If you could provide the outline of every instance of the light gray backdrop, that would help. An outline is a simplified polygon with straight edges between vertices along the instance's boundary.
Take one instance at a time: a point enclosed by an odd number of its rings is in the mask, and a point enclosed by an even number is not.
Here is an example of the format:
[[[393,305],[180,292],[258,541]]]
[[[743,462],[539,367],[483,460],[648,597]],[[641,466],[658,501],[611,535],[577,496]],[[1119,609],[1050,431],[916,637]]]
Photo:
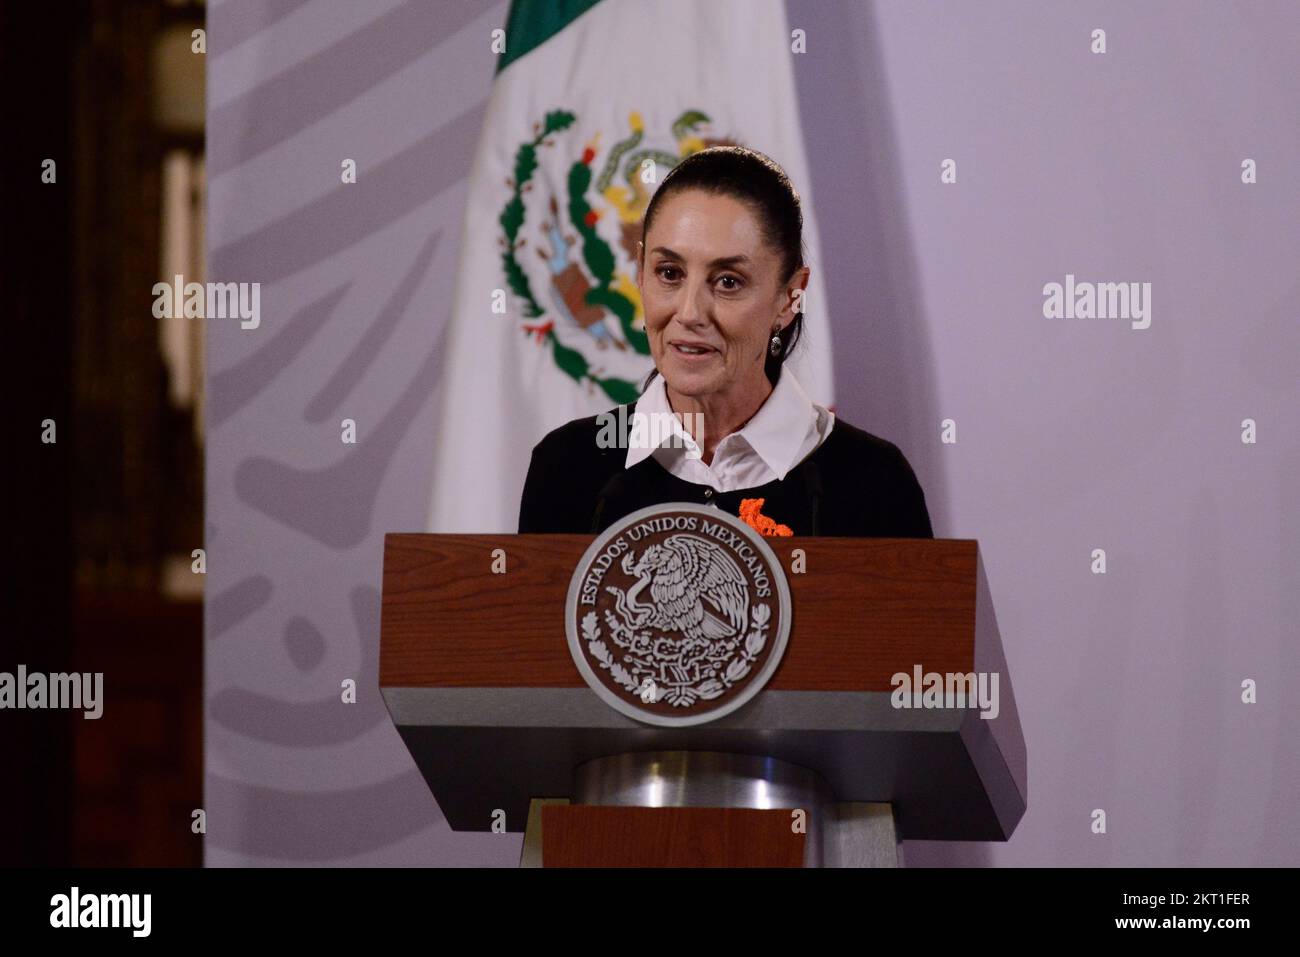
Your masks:
[[[898,443],[918,469],[939,535],[981,541],[1029,749],[1030,808],[1009,845],[908,844],[912,864],[1251,865],[1300,863],[1295,705],[1300,701],[1300,561],[1297,302],[1300,6],[1294,3],[885,3],[788,1],[790,25],[807,30],[809,52],[795,59],[819,222],[834,338],[839,414]],[[516,864],[521,836],[450,833],[390,723],[376,689],[380,555],[385,531],[422,529],[426,516],[440,334],[448,318],[466,181],[494,68],[487,35],[506,20],[507,2],[210,0],[208,67],[209,279],[262,282],[260,330],[213,322],[208,336],[206,850],[208,864]],[[1044,319],[1041,288],[1070,274],[1088,281],[1151,281],[1152,327],[1138,332],[1121,321]],[[340,680],[357,679],[358,704],[339,704]],[[340,419],[358,422],[358,445],[340,443]],[[358,184],[340,185],[342,159],[357,160]],[[1089,53],[1092,29],[1106,29],[1108,53]],[[1258,162],[1258,184],[1240,183],[1242,159]],[[940,421],[957,421],[957,444],[939,442]],[[1240,702],[1242,680],[1258,681],[1258,704]],[[1108,573],[1091,574],[1092,549],[1106,549]],[[1257,420],[1258,444],[1240,442],[1240,423]],[[957,184],[940,184],[940,163],[957,161]],[[1108,833],[1091,833],[1092,809],[1107,811]]]

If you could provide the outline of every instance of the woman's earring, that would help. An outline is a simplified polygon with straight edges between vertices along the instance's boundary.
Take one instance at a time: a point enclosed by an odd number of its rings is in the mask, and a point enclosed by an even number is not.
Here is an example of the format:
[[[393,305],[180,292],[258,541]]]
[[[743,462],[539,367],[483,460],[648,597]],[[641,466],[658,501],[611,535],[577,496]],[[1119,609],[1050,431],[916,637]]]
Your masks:
[[[772,338],[770,342],[769,350],[772,357],[777,357],[781,354],[782,348],[782,342],[780,338],[778,330],[774,330]]]

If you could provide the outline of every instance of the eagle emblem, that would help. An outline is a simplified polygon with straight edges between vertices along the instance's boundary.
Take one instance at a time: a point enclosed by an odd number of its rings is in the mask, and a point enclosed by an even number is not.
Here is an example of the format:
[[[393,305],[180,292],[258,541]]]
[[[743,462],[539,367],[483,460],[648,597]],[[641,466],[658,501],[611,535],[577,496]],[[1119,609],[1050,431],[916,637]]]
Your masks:
[[[768,544],[746,524],[723,512],[690,504],[655,506],[630,515],[601,534],[577,568],[571,583],[566,621],[575,661],[594,690],[618,709],[652,724],[697,724],[733,710],[758,691],[779,662],[789,625],[789,594],[784,572]]]
[[[685,109],[664,129],[648,129],[640,112],[629,112],[624,130],[606,130],[570,110],[559,108],[547,111],[516,148],[498,220],[502,275],[515,300],[510,313],[519,318],[520,330],[576,384],[620,404],[634,402],[640,393],[638,384],[653,366],[636,276],[636,247],[645,211],[661,178],[684,158],[709,146],[738,144],[732,137],[712,132],[710,116],[697,109]]]

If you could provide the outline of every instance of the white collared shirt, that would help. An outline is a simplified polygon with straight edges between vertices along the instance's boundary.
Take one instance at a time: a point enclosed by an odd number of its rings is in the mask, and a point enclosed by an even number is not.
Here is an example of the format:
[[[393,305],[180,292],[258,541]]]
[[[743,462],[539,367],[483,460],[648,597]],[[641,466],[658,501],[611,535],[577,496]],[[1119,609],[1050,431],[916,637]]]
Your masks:
[[[789,369],[783,369],[776,386],[754,416],[739,430],[724,437],[717,445],[711,464],[703,462],[700,448],[671,409],[662,375],[656,376],[635,404],[635,414],[644,414],[666,425],[653,431],[649,442],[630,442],[624,468],[630,468],[652,455],[669,472],[686,481],[711,487],[719,493],[752,488],[782,479],[828,437],[834,425],[834,412],[812,401]]]

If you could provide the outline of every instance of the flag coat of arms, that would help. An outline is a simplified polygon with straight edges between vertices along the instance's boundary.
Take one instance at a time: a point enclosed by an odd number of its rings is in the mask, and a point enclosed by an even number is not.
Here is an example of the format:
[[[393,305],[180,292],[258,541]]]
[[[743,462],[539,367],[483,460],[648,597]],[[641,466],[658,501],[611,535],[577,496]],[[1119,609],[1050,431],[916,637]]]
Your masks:
[[[811,275],[804,301],[804,337],[788,364],[815,402],[832,404],[831,355],[812,196],[794,86],[792,39],[782,0],[514,0],[470,178],[451,316],[446,330],[438,395],[429,530],[437,532],[513,533],[532,448],[546,433],[566,422],[635,401],[646,374],[653,368],[637,285],[635,251],[646,206],[662,178],[680,159],[709,146],[737,143],[766,153],[786,170],[801,197]]]

